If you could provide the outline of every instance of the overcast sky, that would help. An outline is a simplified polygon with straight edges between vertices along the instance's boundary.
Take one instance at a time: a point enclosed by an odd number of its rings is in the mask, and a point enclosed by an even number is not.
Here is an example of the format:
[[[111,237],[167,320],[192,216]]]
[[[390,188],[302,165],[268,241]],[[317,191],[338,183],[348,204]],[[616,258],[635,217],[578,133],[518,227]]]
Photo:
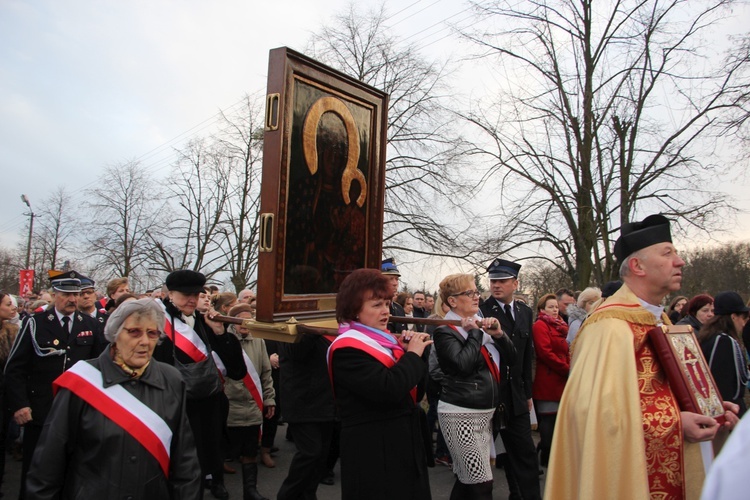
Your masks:
[[[97,172],[104,166],[137,158],[160,175],[168,172],[172,146],[178,147],[211,124],[218,110],[231,108],[246,94],[265,93],[268,51],[281,45],[303,50],[312,30],[348,6],[347,0],[279,0],[267,2],[242,0],[119,1],[69,0],[32,1],[0,0],[0,170],[3,180],[0,202],[0,245],[8,248],[25,239],[26,209],[19,196],[26,193],[35,208],[57,187],[64,185],[78,203],[97,182]],[[457,44],[444,37],[450,33],[446,22],[461,22],[467,15],[467,4],[458,0],[408,0],[388,3],[389,23],[403,39],[423,45],[428,55],[445,57]],[[740,206],[750,208],[747,185],[736,187]],[[750,20],[744,15],[734,24],[746,27]],[[378,0],[357,0],[357,4],[378,5]],[[740,231],[747,235],[747,218],[743,216]]]

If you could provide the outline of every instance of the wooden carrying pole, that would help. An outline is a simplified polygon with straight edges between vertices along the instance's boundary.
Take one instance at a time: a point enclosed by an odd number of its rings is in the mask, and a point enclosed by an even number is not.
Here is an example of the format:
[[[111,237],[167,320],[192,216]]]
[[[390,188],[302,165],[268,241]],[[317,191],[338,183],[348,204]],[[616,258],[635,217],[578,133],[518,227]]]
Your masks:
[[[448,319],[436,318],[423,318],[396,316],[390,316],[390,322],[399,323],[406,323],[422,325],[448,325],[461,326],[461,321]],[[298,333],[305,334],[330,335],[338,336],[338,330],[335,328],[331,328],[306,325],[302,323],[297,323],[296,328]],[[256,325],[255,319],[246,319],[221,315],[218,315],[211,318],[215,321],[232,324],[241,325],[249,329]],[[481,323],[477,320],[477,326],[481,328]]]

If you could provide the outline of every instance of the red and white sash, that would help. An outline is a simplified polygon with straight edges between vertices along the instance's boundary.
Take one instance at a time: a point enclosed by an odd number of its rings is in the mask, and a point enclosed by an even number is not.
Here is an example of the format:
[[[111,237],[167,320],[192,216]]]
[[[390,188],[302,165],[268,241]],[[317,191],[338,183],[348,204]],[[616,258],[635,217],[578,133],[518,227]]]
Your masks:
[[[496,382],[501,382],[501,377],[499,369],[499,357],[496,361],[488,349],[485,345],[481,345],[480,351],[491,374],[491,375]],[[465,341],[465,340],[456,326],[452,325],[447,325],[452,329]]]
[[[242,381],[251,394],[259,409],[263,414],[264,408],[260,377],[254,365],[244,350],[242,350],[243,358],[247,371],[247,372]]]
[[[120,385],[113,385],[104,389],[102,375],[100,371],[86,361],[80,361],[57,378],[53,383],[54,391],[61,387],[67,389],[97,410],[120,427],[142,445],[158,462],[165,476],[169,477],[169,469],[172,432],[167,423],[155,412]]]
[[[248,389],[257,405],[262,413],[264,409],[260,377],[255,367],[243,349],[242,350],[243,360],[245,364],[247,372],[242,380],[244,385]],[[212,350],[212,355],[216,365],[222,377],[222,381],[226,377],[227,371],[223,362],[216,352]]]
[[[205,360],[209,354],[205,344],[198,334],[187,324],[179,318],[174,318],[167,312],[166,307],[163,302],[156,300],[161,306],[165,313],[165,333],[170,340],[174,343],[175,347],[179,349],[183,352],[195,362],[199,362]],[[174,324],[172,324],[172,319],[174,319]]]
[[[220,375],[222,382],[223,383],[227,375],[227,369],[219,355],[213,350],[211,353]]]
[[[362,350],[375,358],[389,368],[395,364],[396,358],[391,350],[381,345],[373,339],[358,331],[351,329],[338,336],[332,343],[328,350],[328,354],[329,370],[331,365],[332,356],[336,349],[347,347],[353,347]]]
[[[392,368],[404,352],[398,350],[399,356],[395,355],[391,349],[381,345],[376,341],[368,336],[356,330],[350,329],[336,337],[329,348],[327,354],[329,376],[333,385],[332,359],[336,350],[347,347],[359,349],[376,359],[388,368]],[[416,386],[409,391],[413,399],[416,403]]]

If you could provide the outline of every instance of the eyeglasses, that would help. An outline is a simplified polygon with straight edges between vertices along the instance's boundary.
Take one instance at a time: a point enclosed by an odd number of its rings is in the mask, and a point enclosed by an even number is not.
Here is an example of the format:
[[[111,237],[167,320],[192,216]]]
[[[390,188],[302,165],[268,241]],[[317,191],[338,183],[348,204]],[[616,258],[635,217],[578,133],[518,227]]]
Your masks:
[[[461,296],[465,296],[471,299],[477,298],[481,295],[479,291],[477,290],[468,290],[463,292],[451,295],[452,297]]]
[[[145,333],[150,340],[158,339],[161,334],[158,330],[145,330],[138,328],[124,328],[123,330],[129,334],[133,338],[139,338]]]

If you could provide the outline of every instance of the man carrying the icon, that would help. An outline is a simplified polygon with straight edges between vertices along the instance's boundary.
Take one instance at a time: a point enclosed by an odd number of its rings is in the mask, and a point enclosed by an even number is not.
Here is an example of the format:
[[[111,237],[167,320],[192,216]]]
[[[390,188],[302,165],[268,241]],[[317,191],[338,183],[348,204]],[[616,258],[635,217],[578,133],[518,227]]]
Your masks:
[[[705,475],[699,442],[712,440],[721,427],[712,417],[681,411],[647,332],[658,325],[670,323],[661,305],[663,297],[680,289],[684,261],[679,257],[671,239],[670,221],[662,215],[651,215],[642,221],[623,225],[613,251],[619,262],[623,286],[596,309],[584,323],[572,347],[571,371],[562,398],[557,419],[558,432],[554,436],[545,495],[546,499],[600,498],[623,499],[674,498],[697,498]],[[736,404],[724,403],[727,422],[723,425],[730,430],[737,423]]]

